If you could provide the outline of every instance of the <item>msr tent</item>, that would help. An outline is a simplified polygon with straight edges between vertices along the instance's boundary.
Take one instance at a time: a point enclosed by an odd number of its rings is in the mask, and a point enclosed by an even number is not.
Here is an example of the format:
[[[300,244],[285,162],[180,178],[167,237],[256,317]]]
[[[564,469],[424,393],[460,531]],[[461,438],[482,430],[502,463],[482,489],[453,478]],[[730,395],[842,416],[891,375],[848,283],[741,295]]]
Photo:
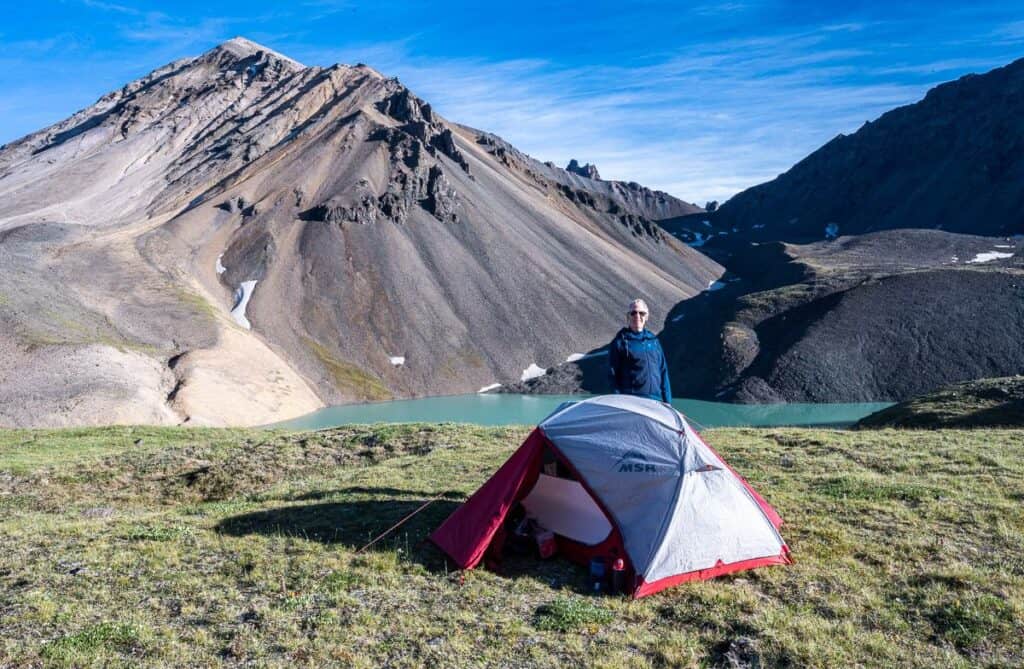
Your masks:
[[[505,520],[517,503],[542,526],[554,532],[559,553],[584,565],[594,557],[625,560],[628,592],[638,598],[686,581],[703,579],[760,566],[791,563],[789,550],[778,531],[782,521],[777,512],[707,445],[676,410],[658,401],[626,395],[607,395],[562,405],[536,428],[506,463],[431,535],[431,539],[462,568],[474,568],[487,555],[499,555],[506,536]]]

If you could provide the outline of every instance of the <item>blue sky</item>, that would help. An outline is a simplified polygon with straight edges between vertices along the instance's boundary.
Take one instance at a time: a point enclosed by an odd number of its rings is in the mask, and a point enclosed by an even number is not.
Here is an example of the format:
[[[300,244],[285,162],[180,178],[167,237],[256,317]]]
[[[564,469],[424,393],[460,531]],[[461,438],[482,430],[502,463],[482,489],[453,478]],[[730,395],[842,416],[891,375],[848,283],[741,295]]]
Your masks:
[[[840,132],[849,133],[888,109],[920,99],[929,87],[971,72],[982,72],[1024,56],[1024,2],[928,3],[730,0],[687,3],[641,2],[516,2],[492,7],[480,2],[349,2],[341,0],[152,3],[111,0],[47,0],[9,5],[0,28],[0,143],[7,142],[69,116],[107,92],[167,62],[199,53],[239,34],[309,65],[364,62],[399,78],[447,118],[499,134],[532,156],[564,165],[572,157],[597,164],[603,177],[637,181],[698,203],[727,197],[775,176]]]

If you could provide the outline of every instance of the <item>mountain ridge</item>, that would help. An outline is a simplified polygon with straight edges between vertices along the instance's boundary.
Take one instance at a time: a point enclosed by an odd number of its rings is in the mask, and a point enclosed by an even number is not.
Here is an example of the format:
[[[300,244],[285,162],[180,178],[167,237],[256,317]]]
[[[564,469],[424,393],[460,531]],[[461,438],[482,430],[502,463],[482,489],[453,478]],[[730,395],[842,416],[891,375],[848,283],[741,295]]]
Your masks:
[[[982,74],[970,74],[930,89],[920,101],[888,111],[850,135],[840,134],[774,179],[741,192],[720,206],[708,219],[720,230],[738,229],[757,240],[778,239],[803,242],[826,237],[829,224],[835,226],[831,237],[896,228],[926,227],[967,234],[1005,235],[1024,233],[1024,196],[1018,185],[1024,177],[1024,123],[1019,122],[1024,109],[1024,59],[1020,59]]]

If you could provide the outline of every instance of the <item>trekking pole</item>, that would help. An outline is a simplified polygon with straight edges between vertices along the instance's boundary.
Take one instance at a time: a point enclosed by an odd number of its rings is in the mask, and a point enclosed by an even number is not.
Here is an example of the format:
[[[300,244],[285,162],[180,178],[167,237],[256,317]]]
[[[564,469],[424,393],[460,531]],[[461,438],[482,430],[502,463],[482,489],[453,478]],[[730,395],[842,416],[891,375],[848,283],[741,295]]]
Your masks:
[[[354,554],[359,554],[385,537],[434,502],[447,495],[449,491],[445,491],[424,503],[418,508],[407,515],[394,525],[365,545],[357,550]]]

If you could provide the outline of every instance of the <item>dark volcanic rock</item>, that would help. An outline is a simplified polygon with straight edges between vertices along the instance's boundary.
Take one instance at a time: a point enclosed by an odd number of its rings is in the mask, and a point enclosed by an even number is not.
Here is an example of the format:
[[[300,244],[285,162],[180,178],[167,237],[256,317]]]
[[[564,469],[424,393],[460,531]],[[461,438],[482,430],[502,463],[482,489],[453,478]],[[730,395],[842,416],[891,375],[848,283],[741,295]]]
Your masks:
[[[931,231],[907,230],[869,234],[807,245],[767,244],[736,244],[730,247],[729,269],[724,288],[686,301],[673,308],[660,335],[669,362],[674,392],[680,396],[748,402],[900,400],[953,382],[978,377],[1018,373],[1022,369],[1020,288],[1024,266],[1020,240],[986,238]],[[985,262],[994,252],[1019,255]]]
[[[430,147],[431,153],[438,151],[451,159],[468,173],[469,167],[467,160],[455,145],[452,133],[433,113],[430,105],[418,99],[406,88],[400,87],[394,93],[378,103],[376,108],[386,115],[404,123],[399,129],[389,128],[381,133],[393,147],[406,142],[403,133],[420,141],[414,149],[418,153],[422,146]],[[399,86],[396,81],[394,85]]]
[[[600,176],[598,170],[595,165],[588,163],[582,166],[578,162],[575,158],[571,160],[565,169],[569,172],[591,179],[600,180]]]
[[[900,400],[958,381],[1024,371],[1024,275],[992,271],[940,270],[909,273],[872,281],[788,311],[763,323],[758,330],[761,351],[746,375],[762,378],[788,400],[814,402]]]
[[[757,239],[804,240],[825,238],[827,226],[836,225],[839,236],[896,228],[927,228],[982,235],[1004,235],[1024,232],[1024,120],[1024,58],[982,75],[970,75],[932,89],[921,102],[890,111],[848,136],[840,135],[775,179],[734,196],[714,213],[714,224],[721,229],[739,228]]]
[[[371,194],[367,193],[362,195],[357,201],[350,204],[344,204],[335,199],[331,200],[299,213],[299,219],[306,221],[317,221],[341,224],[347,222],[367,225],[375,222],[381,208],[377,199]]]
[[[607,352],[597,351],[580,360],[564,363],[548,369],[545,375],[533,379],[505,384],[496,392],[505,393],[544,394],[574,394],[584,392],[598,394],[604,394],[612,391],[608,370],[608,361]]]
[[[446,178],[442,170],[437,164],[429,169],[426,188],[426,196],[422,201],[423,207],[440,221],[454,222],[458,221],[459,196]]]

